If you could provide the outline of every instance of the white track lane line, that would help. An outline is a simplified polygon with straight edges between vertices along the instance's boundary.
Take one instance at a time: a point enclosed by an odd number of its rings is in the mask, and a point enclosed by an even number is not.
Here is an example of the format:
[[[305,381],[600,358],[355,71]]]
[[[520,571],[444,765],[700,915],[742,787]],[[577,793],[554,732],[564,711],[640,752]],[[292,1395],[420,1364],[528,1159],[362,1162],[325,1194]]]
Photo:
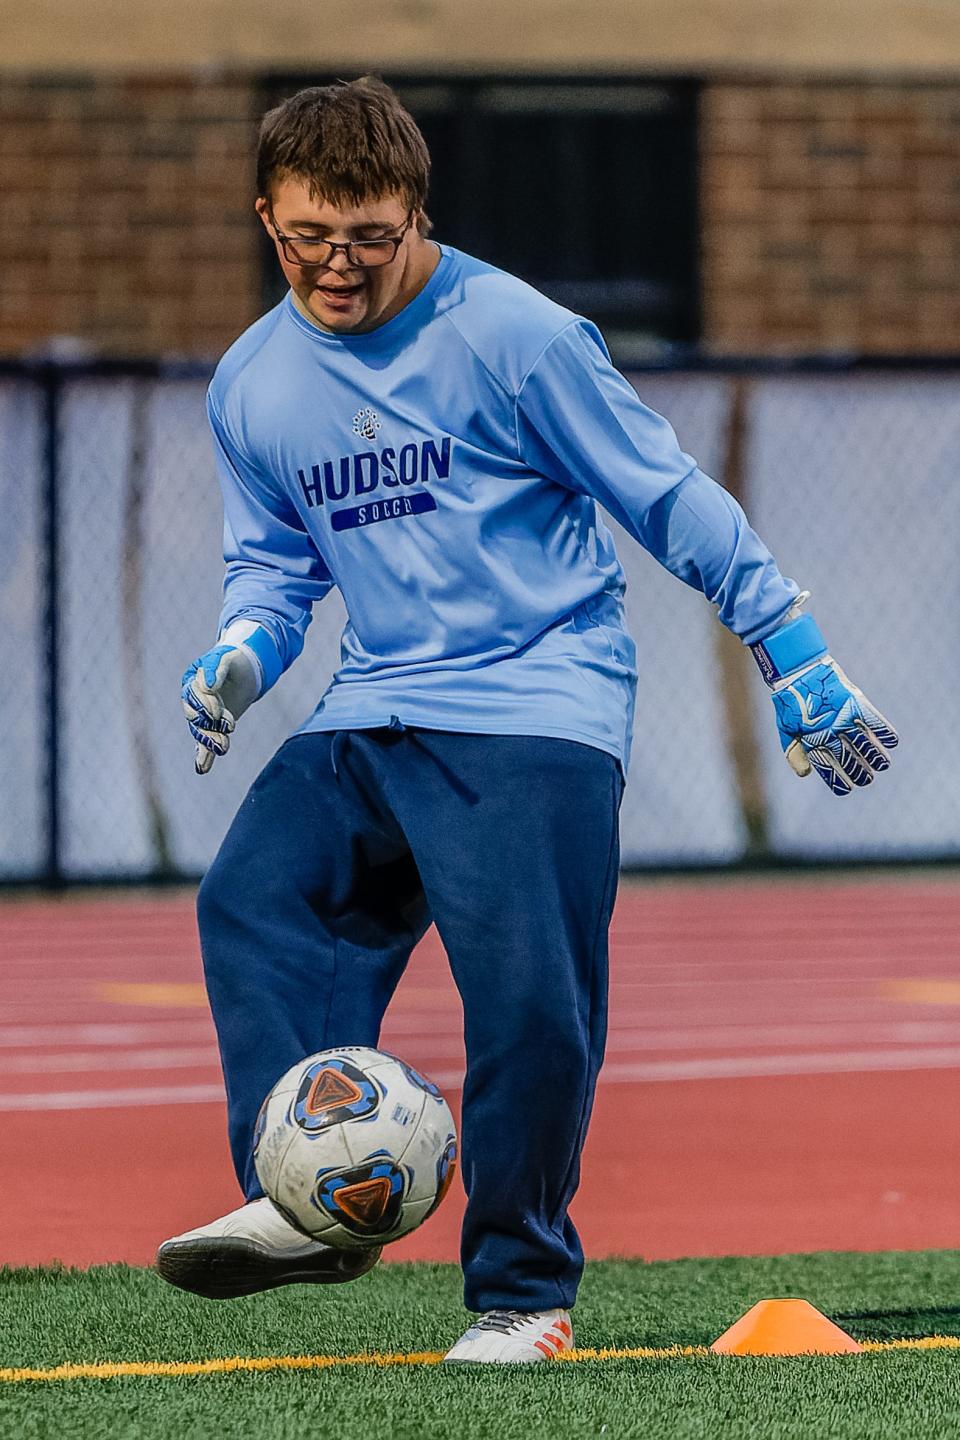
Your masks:
[[[912,1050],[877,1050],[762,1056],[739,1056],[632,1063],[616,1061],[604,1067],[600,1079],[609,1083],[628,1083],[730,1078],[741,1079],[760,1077],[950,1069],[960,1066],[960,1047],[932,1047]]]
[[[672,1029],[612,1027],[607,1036],[606,1054],[675,1051],[688,1052],[692,1060],[709,1051],[760,1050],[783,1046],[812,1048],[828,1053],[837,1050],[845,1053],[852,1046],[866,1046],[960,1044],[960,1022],[908,1021],[841,1025],[826,1022],[822,1024],[705,1026],[701,1028]],[[464,1043],[457,1032],[439,1036],[424,1029],[395,1037],[387,1030],[381,1040],[381,1047],[390,1052],[417,1053],[426,1064],[429,1058],[461,1058]]]
[[[870,1046],[899,1045],[917,1047],[960,1041],[957,1023],[916,1021],[881,1025],[855,1025],[737,1026],[679,1030],[613,1029],[608,1036],[607,1055],[664,1051],[691,1051],[691,1056],[669,1063],[713,1063],[725,1057],[705,1057],[703,1051],[741,1049],[770,1049],[777,1045],[814,1046],[826,1057],[836,1051],[847,1054],[851,1043]],[[0,1054],[0,1073],[42,1073],[144,1069],[214,1064],[219,1060],[216,1045],[182,1045],[119,1050],[116,1038],[101,1048],[76,1051],[62,1048],[48,1048],[25,1054]],[[415,1052],[421,1064],[434,1059],[460,1059],[464,1044],[456,1032],[444,1037],[422,1032],[403,1037],[402,1047],[407,1055]],[[385,1050],[400,1049],[387,1033],[380,1042]],[[792,1056],[782,1057],[788,1064]]]
[[[739,1079],[827,1074],[865,1073],[954,1069],[960,1067],[960,1047],[942,1050],[853,1052],[834,1055],[813,1054],[784,1057],[733,1057],[702,1061],[677,1061],[634,1064],[617,1062],[603,1067],[600,1084],[630,1084],[712,1079]],[[0,1093],[0,1112],[74,1110],[224,1102],[222,1085],[201,1085],[18,1094]],[[462,1069],[434,1072],[430,1078],[442,1088],[459,1089],[464,1081]]]
[[[768,1056],[716,1057],[711,1059],[643,1062],[614,1062],[605,1064],[600,1075],[600,1084],[639,1084],[714,1079],[742,1079],[802,1076],[806,1075],[918,1071],[960,1068],[960,1047],[938,1049],[848,1052]],[[441,1088],[459,1088],[463,1082],[463,1071],[433,1071],[429,1078]]]
[[[758,1049],[779,1046],[802,1046],[806,1048],[849,1050],[850,1046],[960,1044],[960,1021],[907,1020],[886,1022],[852,1022],[846,1025],[827,1021],[796,1024],[737,1024],[682,1028],[625,1027],[611,1029],[607,1045],[608,1052],[629,1050],[648,1051],[674,1050],[691,1052],[694,1056],[703,1051],[745,1048]]]
[[[32,1111],[81,1110],[162,1105],[166,1106],[203,1103],[224,1103],[224,1093],[222,1083],[186,1086],[148,1087],[112,1090],[82,1090],[61,1092],[16,1094],[0,1092],[0,1112]]]
[[[71,1052],[45,1052],[22,1055],[0,1055],[0,1076],[16,1074],[49,1074],[73,1072],[97,1073],[118,1070],[144,1070],[219,1066],[219,1053],[215,1044],[209,1046],[150,1049],[146,1048],[128,1051],[106,1050]]]
[[[213,1034],[212,1020],[205,1016],[137,1023],[123,1022],[101,1022],[34,1025],[0,1024],[0,1049],[76,1045],[117,1046],[155,1041],[209,1038]]]
[[[791,992],[785,1003],[797,1004],[796,989],[807,987],[812,994],[838,996],[848,993],[863,996],[865,987],[887,982],[908,980],[921,977],[906,976],[895,972],[870,976],[839,975],[832,973],[820,979],[806,975],[772,976],[751,972],[740,976],[723,979],[713,978],[680,978],[671,974],[669,978],[659,979],[627,978],[620,976],[615,980],[615,990],[622,995],[625,991],[696,991],[699,997],[708,997],[719,991],[723,995],[750,993],[755,994],[758,990]],[[948,976],[924,975],[924,979],[955,979],[955,966],[954,973]],[[837,960],[837,965],[845,963]]]

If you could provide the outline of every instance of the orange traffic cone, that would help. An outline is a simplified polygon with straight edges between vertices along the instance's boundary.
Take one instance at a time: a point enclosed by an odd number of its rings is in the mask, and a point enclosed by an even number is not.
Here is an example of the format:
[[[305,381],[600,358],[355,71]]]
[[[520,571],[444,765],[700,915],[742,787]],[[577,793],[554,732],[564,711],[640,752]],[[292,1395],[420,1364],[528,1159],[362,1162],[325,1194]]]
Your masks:
[[[804,1299],[766,1299],[758,1302],[710,1346],[712,1353],[739,1355],[784,1355],[862,1353],[862,1346]]]

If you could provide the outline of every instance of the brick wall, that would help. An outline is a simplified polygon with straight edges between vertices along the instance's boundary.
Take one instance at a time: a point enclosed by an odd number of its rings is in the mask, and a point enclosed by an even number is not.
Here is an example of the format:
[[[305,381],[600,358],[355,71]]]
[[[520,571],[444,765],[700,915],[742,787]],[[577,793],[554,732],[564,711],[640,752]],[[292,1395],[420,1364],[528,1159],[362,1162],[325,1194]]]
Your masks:
[[[867,351],[960,351],[960,85],[767,82],[708,84],[703,94],[701,176],[705,344],[722,352],[847,349]],[[240,78],[208,80],[174,77],[28,79],[0,78],[0,354],[20,354],[58,335],[76,335],[107,353],[217,355],[261,310],[256,229],[251,217],[253,139],[257,104],[254,83]]]
[[[851,348],[862,351],[960,351],[960,84],[712,84],[704,93],[702,117],[702,221],[705,339],[712,348],[728,352]]]
[[[217,355],[258,313],[257,254],[250,210],[253,185],[251,151],[254,105],[252,86],[242,81],[209,84],[186,77],[38,80],[0,79],[0,352],[17,354],[43,344],[53,335],[78,336],[105,353]]]

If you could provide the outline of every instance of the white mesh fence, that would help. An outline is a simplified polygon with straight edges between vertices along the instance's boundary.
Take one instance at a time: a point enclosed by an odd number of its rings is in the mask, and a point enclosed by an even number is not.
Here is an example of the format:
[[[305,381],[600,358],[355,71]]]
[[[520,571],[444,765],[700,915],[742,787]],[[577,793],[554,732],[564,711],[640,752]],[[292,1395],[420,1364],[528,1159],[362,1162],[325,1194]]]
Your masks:
[[[243,720],[230,756],[201,781],[192,774],[192,746],[178,703],[184,664],[211,644],[219,608],[221,512],[203,406],[204,379],[113,377],[68,378],[63,382],[58,439],[60,654],[60,864],[65,877],[197,874],[207,865],[248,785],[275,749],[310,712],[337,664],[344,610],[336,592],[320,605],[301,660]],[[769,701],[757,675],[745,678],[771,853],[809,859],[960,855],[960,779],[949,769],[949,728],[960,697],[955,551],[960,540],[960,505],[952,472],[960,438],[960,375],[903,373],[844,376],[782,375],[750,378],[741,475],[748,512],[786,571],[814,593],[812,608],[840,661],[901,730],[904,741],[889,773],[872,790],[838,802],[816,779],[797,782],[781,757]],[[658,568],[610,519],[628,578],[628,620],[638,647],[640,674],[634,753],[621,826],[624,864],[719,863],[741,859],[748,843],[721,690],[719,628],[709,605]],[[29,379],[0,379],[0,769],[4,777],[0,848],[0,879],[41,873],[47,848],[46,669],[42,390]],[[729,375],[652,373],[633,377],[644,400],[670,418],[683,445],[708,472],[724,480],[735,383]]]
[[[699,594],[688,589],[648,557],[611,516],[605,515],[627,576],[626,618],[637,646],[639,679],[631,769],[621,811],[621,848],[623,865],[720,862],[739,859],[745,847],[745,835],[727,748],[725,722],[720,694],[714,612]],[[633,377],[643,402],[669,417],[685,448],[710,474],[721,473],[732,391],[728,382],[714,377],[645,375]]]
[[[960,852],[960,774],[953,762],[953,721],[960,701],[960,583],[956,558],[960,544],[960,488],[957,483],[957,458],[960,453],[960,375],[895,375],[767,380],[753,390],[749,475],[752,519],[785,570],[813,592],[811,605],[835,658],[900,732],[901,745],[880,782],[838,804],[821,783],[797,783],[782,760],[761,687],[757,694],[757,731],[763,751],[771,843],[775,851],[795,852],[810,858],[886,858]]]
[[[45,865],[44,805],[45,747],[44,676],[46,663],[43,622],[45,576],[41,495],[43,464],[42,392],[35,383],[11,379],[0,383],[0,876],[23,879],[39,873]]]

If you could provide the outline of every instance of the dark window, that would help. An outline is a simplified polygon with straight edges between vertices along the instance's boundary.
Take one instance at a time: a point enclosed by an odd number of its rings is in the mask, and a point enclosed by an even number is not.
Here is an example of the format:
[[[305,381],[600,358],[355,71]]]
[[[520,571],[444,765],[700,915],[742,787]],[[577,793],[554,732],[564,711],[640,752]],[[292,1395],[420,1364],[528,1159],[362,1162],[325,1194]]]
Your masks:
[[[699,339],[696,142],[697,86],[689,81],[535,79],[438,81],[387,76],[420,124],[434,160],[429,208],[436,238],[521,276],[566,306],[597,321],[621,359],[657,346],[658,342],[689,343]],[[306,84],[329,82],[325,76],[272,77],[264,88],[264,109]],[[265,300],[272,305],[282,292],[283,282],[269,251],[265,249]]]

